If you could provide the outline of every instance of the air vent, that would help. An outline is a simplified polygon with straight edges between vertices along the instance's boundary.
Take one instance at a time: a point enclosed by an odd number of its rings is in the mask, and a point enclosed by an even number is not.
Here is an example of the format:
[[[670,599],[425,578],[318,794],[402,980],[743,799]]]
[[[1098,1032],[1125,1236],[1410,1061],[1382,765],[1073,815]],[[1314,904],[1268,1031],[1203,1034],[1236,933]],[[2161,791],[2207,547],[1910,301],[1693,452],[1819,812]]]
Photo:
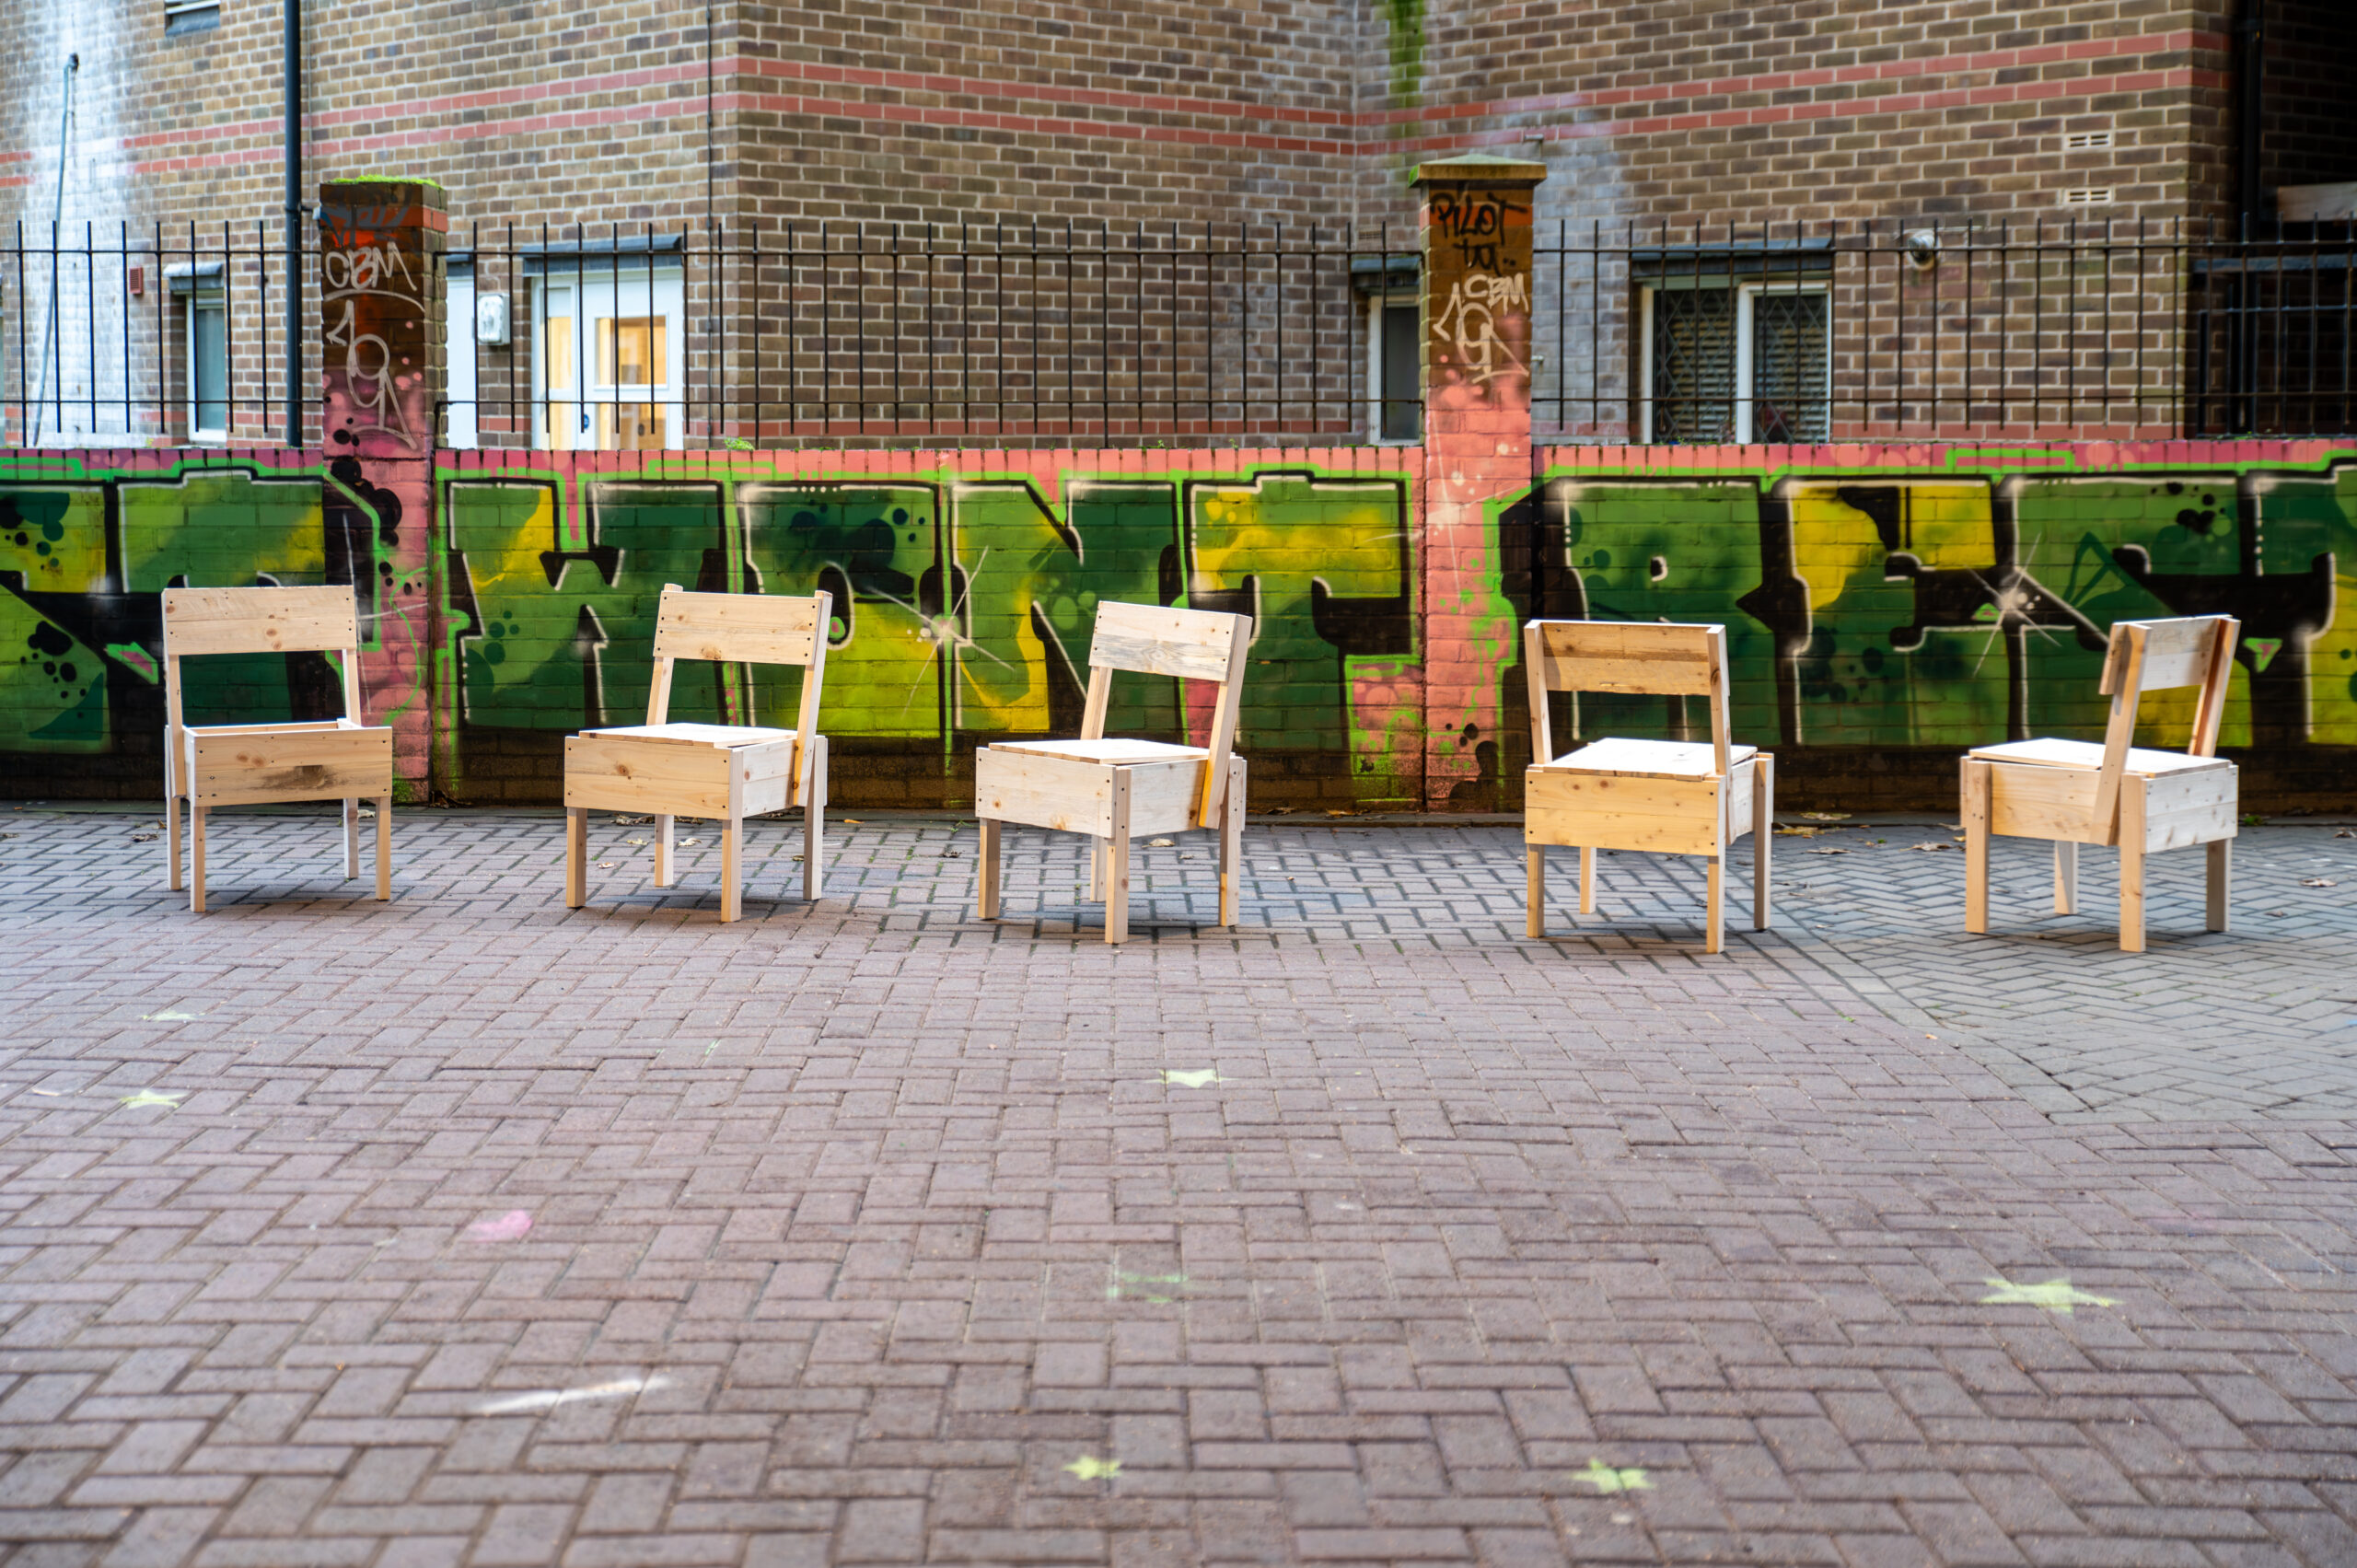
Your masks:
[[[2084,188],[2067,191],[2061,194],[2064,205],[2080,206],[2107,205],[2114,203],[2114,192],[2112,188]]]
[[[2108,149],[2113,146],[2113,134],[2109,131],[2090,131],[2066,134],[2063,139],[2064,151],[2089,151]]]

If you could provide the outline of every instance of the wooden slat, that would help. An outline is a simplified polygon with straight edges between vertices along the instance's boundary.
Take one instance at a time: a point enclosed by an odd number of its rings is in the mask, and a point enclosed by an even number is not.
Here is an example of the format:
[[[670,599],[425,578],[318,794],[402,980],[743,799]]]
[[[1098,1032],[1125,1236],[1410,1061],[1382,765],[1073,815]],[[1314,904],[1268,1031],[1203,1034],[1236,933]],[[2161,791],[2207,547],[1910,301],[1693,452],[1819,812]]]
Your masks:
[[[1250,618],[1219,612],[1108,601],[1098,604],[1088,658],[1089,666],[1193,679],[1219,681],[1228,677],[1232,649],[1240,634],[1248,639]]]
[[[2235,837],[2237,831],[2238,774],[2233,763],[2222,762],[2197,772],[2180,772],[2149,781],[2145,795],[2145,849],[2154,853]]]
[[[1606,738],[1581,748],[1542,767],[1635,777],[1701,778],[1711,775],[1716,759],[1713,746],[1704,743]],[[1736,746],[1729,748],[1732,761],[1738,764],[1756,754],[1757,747]]]
[[[564,805],[720,819],[727,814],[732,752],[722,748],[668,745],[641,738],[590,736],[569,737],[565,743]]]
[[[1111,835],[1114,769],[1096,763],[1009,752],[993,745],[977,750],[975,768],[975,812],[978,817],[1102,838]]]
[[[167,656],[173,657],[217,654],[345,650],[357,647],[357,612],[354,590],[348,587],[266,587],[236,588],[175,588],[163,593]]]
[[[782,741],[791,744],[796,734],[793,730],[757,726],[711,725],[690,722],[674,722],[658,725],[609,727],[581,732],[585,735],[629,738],[653,743],[687,745],[725,749],[769,745]]]
[[[189,739],[191,796],[195,805],[207,806],[388,796],[392,786],[392,731],[389,728],[335,727],[226,733],[192,732]]]
[[[811,662],[823,625],[823,610],[819,598],[749,594],[696,593],[668,586],[660,599],[654,645],[654,657],[749,663],[806,665]]]
[[[1033,755],[1054,756],[1110,764],[1131,764],[1209,759],[1210,753],[1207,749],[1127,738],[1109,738],[1091,740],[1019,740],[993,742],[993,749]]]
[[[1990,831],[1999,835],[2105,843],[2112,842],[2112,820],[2096,819],[2101,772],[2093,770],[1991,763]]]
[[[1544,621],[1531,623],[1539,633],[1541,676],[1547,690],[1675,695],[1708,693],[1713,691],[1713,662],[1710,641],[1711,625],[1571,621]]]
[[[2115,694],[2127,657],[2126,638],[2131,630],[2142,633],[2144,647],[2142,667],[2138,683],[2140,692],[2202,685],[2210,672],[2220,623],[2234,618],[2222,616],[2200,616],[2154,621],[2115,622],[2100,691],[2107,695]]]
[[[1208,757],[1199,760],[1179,760],[1120,767],[1119,771],[1131,780],[1131,831],[1133,836],[1187,831],[1198,827],[1196,809]]]
[[[1632,779],[1532,770],[1526,776],[1526,842],[1715,855],[1723,847],[1718,780]]]

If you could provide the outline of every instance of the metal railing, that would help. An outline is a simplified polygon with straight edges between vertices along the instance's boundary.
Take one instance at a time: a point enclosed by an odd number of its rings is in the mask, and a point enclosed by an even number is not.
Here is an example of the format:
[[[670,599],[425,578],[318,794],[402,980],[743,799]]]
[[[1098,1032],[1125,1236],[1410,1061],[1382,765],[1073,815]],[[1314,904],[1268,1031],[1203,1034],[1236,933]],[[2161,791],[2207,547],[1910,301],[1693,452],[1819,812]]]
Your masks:
[[[1418,437],[1417,235],[1411,229],[1039,224],[977,225],[749,224],[733,227],[477,226],[451,234],[440,267],[452,310],[439,435],[459,446],[712,448],[807,446],[1339,444]],[[1543,225],[1535,238],[1530,349],[1533,430],[1542,441],[1656,443],[2335,434],[2357,430],[2355,225],[2276,225],[2258,238],[2181,225],[2068,223],[2024,226],[1853,224],[1716,227]],[[16,229],[0,260],[0,438],[12,445],[273,441],[284,432],[284,238],[259,224]],[[319,299],[317,244],[306,243],[307,300]],[[304,335],[317,389],[317,305]],[[489,313],[479,343],[472,305],[499,296]]]

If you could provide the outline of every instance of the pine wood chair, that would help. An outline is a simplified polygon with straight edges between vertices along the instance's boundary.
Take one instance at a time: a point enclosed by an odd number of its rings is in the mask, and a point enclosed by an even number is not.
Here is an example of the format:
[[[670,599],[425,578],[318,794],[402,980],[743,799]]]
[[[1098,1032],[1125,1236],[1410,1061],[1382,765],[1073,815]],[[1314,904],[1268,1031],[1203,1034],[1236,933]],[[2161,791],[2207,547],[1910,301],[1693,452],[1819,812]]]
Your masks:
[[[2112,701],[2104,743],[2040,738],[1975,749],[1961,762],[1962,819],[1966,833],[1967,931],[1988,933],[1988,843],[1992,834],[2053,841],[2055,913],[2076,911],[2079,845],[2117,845],[2120,853],[2120,947],[2137,953],[2145,948],[2144,856],[2198,843],[2207,845],[2207,930],[2228,930],[2231,843],[2237,831],[2238,781],[2236,765],[2214,755],[2239,629],[2235,618],[2219,615],[2114,623],[2099,691]],[[2139,749],[2131,744],[2142,693],[2187,687],[2199,688],[2189,748],[2182,753]]]
[[[667,888],[674,882],[674,818],[683,815],[722,822],[722,923],[741,917],[743,819],[798,805],[804,809],[803,897],[815,900],[823,892],[824,810],[828,796],[828,741],[817,729],[831,606],[830,593],[795,597],[691,592],[673,583],[663,587],[654,644],[654,670],[645,725],[586,731],[566,740],[564,771],[567,906],[579,909],[586,900],[587,814],[593,808],[656,815],[655,885]],[[795,729],[668,721],[673,664],[682,658],[719,662],[800,665],[806,668]]]
[[[346,879],[359,876],[358,810],[361,798],[375,799],[377,900],[389,900],[393,751],[391,728],[364,725],[358,679],[359,643],[355,596],[349,586],[166,589],[162,597],[167,712],[166,786],[170,889],[182,889],[181,805],[186,800],[192,831],[190,908],[200,914],[206,910],[208,813],[217,806],[342,799]],[[345,715],[331,721],[190,726],[184,723],[181,659],[203,655],[322,652],[339,655]]]
[[[1253,633],[1251,616],[1104,601],[1098,605],[1089,654],[1090,676],[1081,738],[1000,742],[977,750],[975,807],[980,822],[978,913],[987,921],[1000,914],[1001,824],[1010,823],[1092,835],[1089,900],[1106,901],[1106,942],[1118,945],[1127,938],[1131,842],[1134,836],[1218,829],[1221,926],[1233,927],[1246,793],[1246,761],[1233,751],[1244,660]],[[1208,747],[1104,738],[1112,673],[1117,670],[1215,682],[1218,688]]]
[[[1528,622],[1523,631],[1535,760],[1525,773],[1528,935],[1545,935],[1546,846],[1558,844],[1580,849],[1580,912],[1594,912],[1598,849],[1649,851],[1708,856],[1706,952],[1723,950],[1723,872],[1727,850],[1747,831],[1753,836],[1753,929],[1769,928],[1773,757],[1729,740],[1729,676],[1724,628],[1719,625],[1543,621]],[[1550,729],[1549,693],[1580,691],[1705,697],[1712,738],[1709,743],[1604,738],[1556,757]]]

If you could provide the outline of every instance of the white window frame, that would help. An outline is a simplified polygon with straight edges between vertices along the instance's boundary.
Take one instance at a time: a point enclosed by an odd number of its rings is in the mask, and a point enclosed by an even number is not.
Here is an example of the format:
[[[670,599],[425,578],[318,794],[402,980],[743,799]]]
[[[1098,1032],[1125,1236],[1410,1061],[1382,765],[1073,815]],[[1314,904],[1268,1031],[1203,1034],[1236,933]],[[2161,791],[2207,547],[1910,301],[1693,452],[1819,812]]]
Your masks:
[[[684,269],[679,262],[657,261],[650,271],[644,257],[622,257],[618,268],[607,260],[591,254],[575,264],[570,256],[533,279],[532,386],[535,401],[533,445],[538,449],[598,450],[598,409],[655,403],[663,412],[666,450],[685,449],[684,361]],[[656,317],[664,319],[665,381],[655,383],[599,383],[592,377],[597,366],[594,322],[601,314],[609,318]],[[571,315],[575,385],[552,389],[547,383],[551,308],[562,297]],[[558,429],[554,407],[566,406],[565,429]]]
[[[227,444],[234,417],[230,389],[226,290],[192,288],[185,296],[184,342],[186,348],[186,407],[187,438],[191,444]],[[219,427],[204,428],[200,422],[200,377],[198,321],[202,313],[219,311],[223,327],[221,369],[223,423]]]
[[[451,265],[447,272],[445,361],[446,365],[446,424],[443,445],[449,449],[471,449],[479,447],[479,414],[476,368],[478,345],[475,337],[475,282],[472,268]]]
[[[1755,281],[1732,280],[1724,285],[1736,291],[1734,361],[1731,370],[1733,395],[1732,428],[1738,433],[1735,444],[1750,444],[1756,377],[1754,360],[1754,305],[1760,294],[1814,294],[1828,296],[1824,370],[1830,401],[1832,340],[1829,279],[1801,278]],[[1640,352],[1642,441],[1649,445],[1655,441],[1655,296],[1669,291],[1662,283],[1643,284]]]
[[[1372,445],[1388,447],[1412,447],[1422,444],[1421,413],[1418,422],[1421,434],[1412,437],[1387,437],[1383,434],[1385,352],[1384,347],[1386,308],[1404,303],[1418,308],[1421,329],[1421,288],[1415,287],[1400,288],[1372,288],[1366,292],[1366,360],[1367,441]],[[1418,379],[1420,394],[1422,360],[1420,354]]]

